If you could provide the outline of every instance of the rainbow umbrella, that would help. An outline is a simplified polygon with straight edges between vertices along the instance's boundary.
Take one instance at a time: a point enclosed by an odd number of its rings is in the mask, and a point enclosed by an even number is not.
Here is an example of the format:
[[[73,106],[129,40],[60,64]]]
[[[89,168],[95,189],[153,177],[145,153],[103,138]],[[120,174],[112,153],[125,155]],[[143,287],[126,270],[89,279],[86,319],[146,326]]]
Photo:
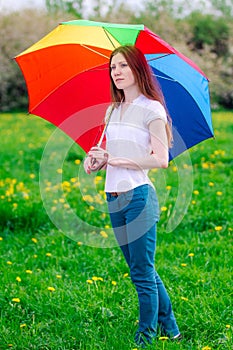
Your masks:
[[[29,113],[40,116],[60,128],[74,140],[87,152],[96,142],[97,135],[102,126],[106,107],[110,102],[108,62],[112,50],[120,45],[129,44],[137,46],[143,52],[160,84],[166,99],[168,109],[173,119],[174,135],[174,146],[171,151],[170,160],[174,157],[198,143],[213,136],[209,95],[208,79],[198,66],[143,25],[136,25],[105,23],[82,20],[77,20],[62,23],[45,37],[14,58],[23,72],[27,87],[29,98]]]

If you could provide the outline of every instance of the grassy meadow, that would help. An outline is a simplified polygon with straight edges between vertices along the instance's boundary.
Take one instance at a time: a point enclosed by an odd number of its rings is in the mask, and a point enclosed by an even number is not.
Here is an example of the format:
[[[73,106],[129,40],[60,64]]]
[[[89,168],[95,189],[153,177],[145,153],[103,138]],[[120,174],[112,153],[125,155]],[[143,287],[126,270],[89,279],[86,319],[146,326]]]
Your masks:
[[[104,196],[104,172],[89,176],[84,174],[82,166],[83,151],[60,131],[40,118],[21,113],[0,114],[1,150],[0,211],[0,349],[34,350],[137,350],[133,340],[138,321],[137,296],[130,280],[128,269],[112,234]],[[233,112],[213,112],[215,138],[203,142],[171,162],[169,168],[150,172],[151,178],[157,188],[161,209],[161,217],[158,227],[156,266],[171,296],[174,311],[184,340],[178,344],[159,338],[148,349],[174,350],[181,349],[209,350],[216,349],[233,349],[232,254],[233,214],[232,197],[233,175],[233,151],[232,146]]]

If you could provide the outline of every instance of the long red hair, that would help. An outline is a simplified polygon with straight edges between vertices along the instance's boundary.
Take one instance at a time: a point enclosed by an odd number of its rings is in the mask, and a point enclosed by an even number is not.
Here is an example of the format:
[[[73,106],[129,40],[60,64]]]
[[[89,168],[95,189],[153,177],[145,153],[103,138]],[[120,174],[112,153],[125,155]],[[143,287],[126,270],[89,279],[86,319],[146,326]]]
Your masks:
[[[145,96],[150,99],[158,101],[163,105],[167,113],[168,122],[166,125],[166,129],[169,147],[171,147],[173,138],[172,135],[172,121],[166,106],[165,100],[160,86],[155,76],[153,76],[150,68],[143,53],[137,47],[130,45],[124,45],[116,48],[111,54],[109,63],[110,87],[110,91],[112,100],[115,105],[119,105],[119,103],[125,100],[124,91],[120,89],[117,89],[111,76],[111,63],[112,59],[116,54],[121,53],[124,57],[129,66],[133,73],[135,80],[138,85],[140,92]]]

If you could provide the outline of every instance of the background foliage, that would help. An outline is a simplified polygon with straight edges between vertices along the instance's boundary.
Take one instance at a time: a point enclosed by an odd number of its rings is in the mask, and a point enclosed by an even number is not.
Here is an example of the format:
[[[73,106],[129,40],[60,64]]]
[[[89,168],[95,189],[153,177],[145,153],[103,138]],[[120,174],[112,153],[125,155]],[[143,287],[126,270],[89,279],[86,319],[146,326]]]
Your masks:
[[[233,15],[232,11],[233,5],[233,0],[210,0],[207,11],[206,2],[199,2],[199,11],[193,9],[193,1],[163,0],[145,0],[140,3],[140,8],[134,9],[132,5],[116,0],[101,1],[97,0],[92,0],[92,9],[87,12],[84,0],[46,0],[47,11],[23,10],[17,13],[0,13],[0,30],[1,34],[0,49],[0,112],[15,109],[27,109],[27,93],[23,77],[17,65],[12,58],[27,48],[57,26],[60,21],[81,18],[87,18],[93,20],[107,21],[123,23],[143,23],[169,43],[197,63],[210,79],[210,88],[212,105],[213,109],[220,106],[227,108],[233,108],[233,86],[232,82],[233,70]]]

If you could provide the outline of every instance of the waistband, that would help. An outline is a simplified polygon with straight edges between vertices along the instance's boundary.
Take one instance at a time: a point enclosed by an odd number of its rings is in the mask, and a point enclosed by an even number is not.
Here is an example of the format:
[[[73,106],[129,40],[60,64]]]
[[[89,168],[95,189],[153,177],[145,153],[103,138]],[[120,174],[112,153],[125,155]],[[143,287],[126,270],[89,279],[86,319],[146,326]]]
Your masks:
[[[152,187],[148,184],[144,184],[142,185],[141,185],[132,189],[128,190],[130,191],[118,192],[106,192],[106,195],[109,196],[113,197],[117,197],[123,194],[132,193],[134,193],[134,191],[141,190],[144,188]]]
[[[117,197],[121,194],[124,193],[128,193],[126,192],[109,192],[107,193],[113,197]]]

